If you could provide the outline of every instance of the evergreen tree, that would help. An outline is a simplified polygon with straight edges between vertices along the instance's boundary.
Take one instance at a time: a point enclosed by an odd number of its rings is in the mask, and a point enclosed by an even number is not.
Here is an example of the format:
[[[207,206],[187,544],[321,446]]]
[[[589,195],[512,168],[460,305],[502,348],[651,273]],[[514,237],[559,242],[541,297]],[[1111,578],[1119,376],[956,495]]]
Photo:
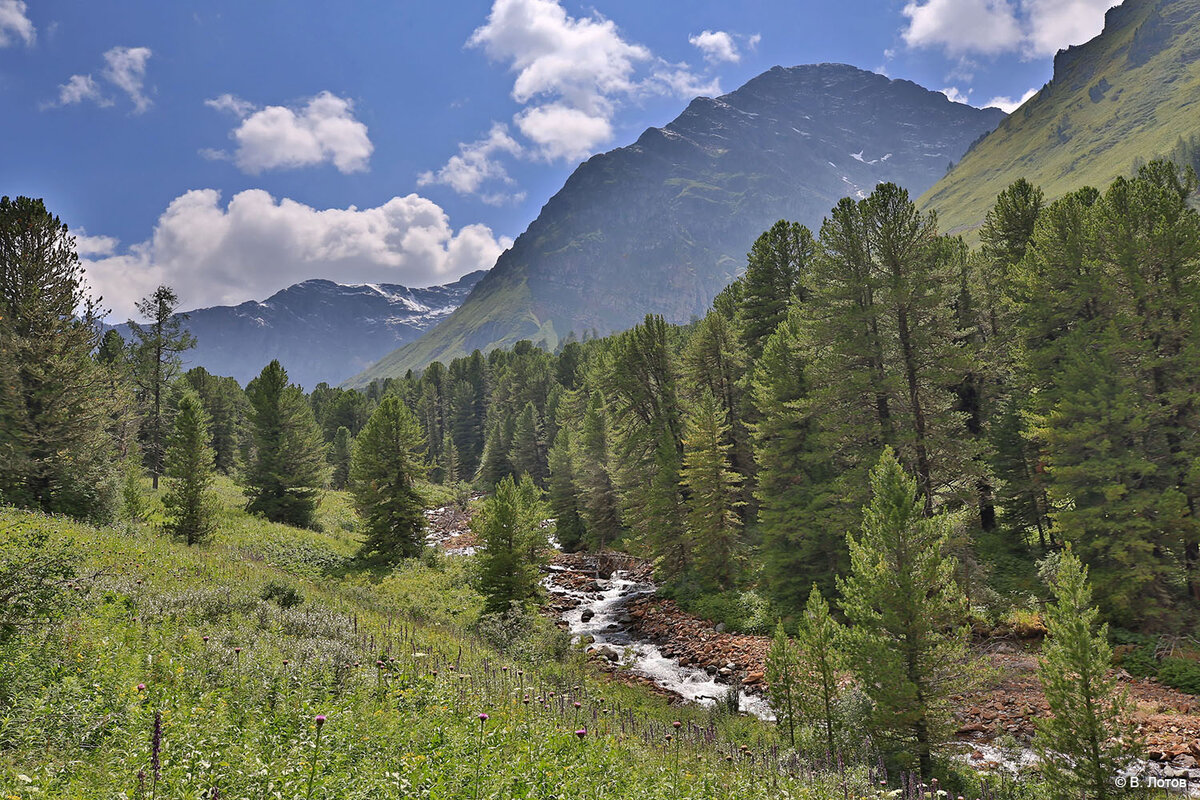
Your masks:
[[[779,728],[786,730],[791,747],[795,748],[795,731],[800,719],[802,697],[800,685],[802,679],[799,660],[795,645],[786,634],[783,624],[778,622],[772,643],[765,660],[765,676],[768,686],[767,699]]]
[[[516,420],[509,460],[515,476],[529,475],[537,485],[543,484],[545,477],[545,458],[541,441],[538,413],[531,400],[526,403]]]
[[[456,484],[460,479],[460,466],[458,450],[454,442],[452,435],[448,429],[444,436],[442,448],[440,465],[443,485],[450,486]]]
[[[568,552],[574,552],[584,546],[586,533],[579,506],[577,479],[571,443],[571,431],[564,426],[559,432],[549,453],[549,511],[556,521],[556,538],[562,549]]]
[[[827,753],[835,753],[836,705],[839,693],[838,677],[844,666],[844,658],[840,648],[841,627],[831,616],[829,606],[815,583],[811,591],[798,628],[797,643],[800,652],[798,693],[804,718],[818,722],[825,732]]]
[[[599,552],[621,535],[621,522],[618,496],[610,475],[609,462],[608,431],[603,396],[597,390],[590,397],[582,421],[577,443],[577,456],[574,462],[579,465],[578,472],[582,498],[581,509],[587,532],[589,549]]]
[[[806,273],[815,253],[815,243],[812,233],[805,227],[797,223],[780,220],[756,240],[747,258],[747,268],[742,280],[742,288],[737,317],[746,353],[752,360],[758,357],[766,340],[784,318],[791,303],[803,299],[804,290],[801,279]]]
[[[163,470],[165,443],[171,425],[165,410],[170,386],[179,373],[181,361],[179,353],[195,346],[195,338],[182,327],[188,316],[175,313],[179,303],[177,295],[169,287],[159,286],[153,293],[136,304],[137,312],[149,321],[145,327],[132,320],[127,322],[134,340],[132,346],[135,381],[145,410],[142,426],[142,436],[144,457],[152,478],[152,487],[157,491],[160,474]]]
[[[727,442],[728,428],[719,405],[711,393],[705,391],[687,417],[685,434],[681,482],[688,496],[687,531],[694,553],[697,574],[706,585],[722,590],[733,588],[740,573],[742,553],[739,489],[742,477],[728,467],[731,447]]]
[[[1112,779],[1136,757],[1140,744],[1132,718],[1132,707],[1127,695],[1119,689],[1116,678],[1110,674],[1111,650],[1107,641],[1107,624],[1097,627],[1098,610],[1091,605],[1091,592],[1087,584],[1087,570],[1069,549],[1062,553],[1052,585],[1055,601],[1049,605],[1045,617],[1048,635],[1042,651],[1038,673],[1052,715],[1036,719],[1037,734],[1033,744],[1041,759],[1042,771],[1058,799],[1085,797],[1103,800],[1120,795]]]
[[[215,468],[228,476],[235,471],[247,448],[249,438],[248,423],[250,408],[246,395],[234,378],[213,376],[202,367],[194,367],[186,372],[184,376],[190,387],[196,392],[209,418],[210,444],[213,449]]]
[[[926,517],[919,483],[904,471],[890,448],[886,449],[871,474],[871,503],[865,510],[860,536],[848,535],[850,575],[838,580],[842,610],[853,625],[844,636],[850,664],[874,706],[874,726],[882,742],[892,745],[903,760],[915,762],[923,779],[930,779],[934,752],[951,737],[950,716],[951,697],[964,689],[969,667],[967,660],[968,629],[964,624],[967,602],[954,579],[956,561],[944,554],[951,535],[952,519],[946,514]]]
[[[363,522],[365,536],[359,552],[360,557],[377,559],[389,563],[420,554],[424,544],[424,502],[415,482],[423,475],[422,460],[425,445],[420,424],[414,414],[395,395],[386,397],[372,415],[355,442],[350,472],[350,489]]]
[[[805,373],[805,354],[799,313],[793,310],[770,336],[750,377],[750,390],[758,421],[752,425],[755,459],[758,466],[756,493],[759,502],[757,528],[761,541],[761,558],[765,588],[779,607],[790,612],[802,608],[808,590],[815,582],[832,595],[835,575],[842,573],[847,559],[844,532],[852,523],[853,515],[837,507],[832,487],[834,477],[827,451],[820,438],[815,411],[805,402],[810,392]]]
[[[200,401],[192,391],[184,391],[178,400],[172,433],[167,442],[164,474],[169,479],[168,490],[162,501],[169,517],[166,528],[171,534],[185,541],[188,546],[205,541],[215,531],[214,504],[211,487],[214,473],[214,456],[209,444],[208,419]]]
[[[484,446],[477,477],[478,483],[487,488],[491,488],[497,485],[503,478],[512,474],[511,462],[508,457],[509,448],[506,441],[503,422],[496,420],[491,426]]]
[[[338,490],[345,490],[349,483],[351,465],[352,461],[353,445],[352,439],[349,429],[341,425],[337,430],[332,444],[330,460],[332,465],[331,487]]]
[[[517,484],[510,475],[503,479],[472,522],[472,529],[483,544],[480,560],[480,588],[486,599],[485,608],[488,613],[507,612],[514,603],[523,604],[537,597],[540,575],[540,567],[547,556],[549,546],[541,523],[547,513],[540,490],[526,474]]]
[[[288,383],[287,373],[277,360],[273,360],[246,388],[252,408],[252,428],[255,451],[253,460],[247,470],[248,512],[262,514],[269,520],[301,527],[312,525],[320,488],[325,485],[326,471],[323,443],[310,406],[299,387]]]
[[[103,312],[85,292],[82,269],[66,226],[48,211],[40,200],[4,197],[0,199],[0,498],[6,503],[100,521],[110,520],[115,507],[116,485],[112,439],[107,433],[120,398],[112,393],[111,375],[90,355],[100,343],[99,324]]]

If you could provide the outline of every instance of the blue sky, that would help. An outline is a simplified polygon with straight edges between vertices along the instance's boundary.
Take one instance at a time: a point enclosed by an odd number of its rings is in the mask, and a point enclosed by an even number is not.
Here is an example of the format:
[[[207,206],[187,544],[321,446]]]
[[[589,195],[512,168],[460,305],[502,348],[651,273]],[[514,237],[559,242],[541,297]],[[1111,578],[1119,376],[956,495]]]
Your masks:
[[[320,276],[344,282],[442,283],[493,262],[586,155],[630,143],[648,126],[666,124],[696,95],[730,91],[771,66],[836,61],[904,78],[976,105],[1012,105],[1050,78],[1053,52],[1099,33],[1108,0],[748,0],[743,2],[614,0],[465,0],[372,2],[129,0],[0,0],[0,114],[5,119],[0,157],[0,194],[39,196],[73,228],[93,286],[119,319],[160,282],[176,287],[186,308],[261,298],[299,280]]]

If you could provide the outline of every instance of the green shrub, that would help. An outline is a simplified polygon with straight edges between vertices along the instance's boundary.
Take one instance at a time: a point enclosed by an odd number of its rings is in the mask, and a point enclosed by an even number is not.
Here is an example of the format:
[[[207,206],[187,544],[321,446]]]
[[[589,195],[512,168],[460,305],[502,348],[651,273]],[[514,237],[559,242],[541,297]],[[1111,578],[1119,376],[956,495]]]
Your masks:
[[[1200,695],[1200,663],[1188,659],[1178,658],[1166,658],[1161,661],[1158,670],[1158,680],[1162,683],[1185,692]]]
[[[273,601],[282,608],[286,609],[304,603],[304,596],[291,585],[278,581],[271,581],[264,585],[260,597],[266,601]]]

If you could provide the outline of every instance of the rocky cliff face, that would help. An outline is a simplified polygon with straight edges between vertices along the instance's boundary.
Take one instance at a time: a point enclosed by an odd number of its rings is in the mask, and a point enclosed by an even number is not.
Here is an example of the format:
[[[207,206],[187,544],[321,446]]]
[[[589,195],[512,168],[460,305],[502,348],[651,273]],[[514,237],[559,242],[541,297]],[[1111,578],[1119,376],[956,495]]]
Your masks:
[[[595,156],[579,167],[458,311],[417,342],[388,357],[356,381],[402,373],[407,369],[528,338],[552,347],[569,332],[610,332],[631,326],[651,312],[678,323],[703,313],[717,292],[744,267],[745,254],[758,234],[782,217],[817,228],[835,202],[845,196],[865,196],[881,181],[895,181],[917,196],[935,183],[972,143],[1003,120],[1003,112],[952,103],[942,94],[841,64],[770,69],[732,93],[716,98],[698,98],[668,126],[648,129],[634,144]]]
[[[336,385],[446,318],[460,305],[485,272],[476,271],[449,285],[415,289],[393,284],[342,285],[326,280],[309,280],[284,289],[261,302],[249,301],[238,305],[204,308],[189,312],[185,327],[197,338],[197,347],[183,353],[184,367],[202,366],[215,375],[233,376],[244,385],[274,358],[280,360],[292,381],[310,389],[321,381]],[[125,325],[117,328],[128,336]]]

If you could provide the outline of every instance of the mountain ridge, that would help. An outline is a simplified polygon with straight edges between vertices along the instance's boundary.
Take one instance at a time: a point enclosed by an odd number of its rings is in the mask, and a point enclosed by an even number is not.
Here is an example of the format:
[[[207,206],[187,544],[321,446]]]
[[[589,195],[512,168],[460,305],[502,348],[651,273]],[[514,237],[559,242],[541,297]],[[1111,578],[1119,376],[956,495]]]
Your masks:
[[[771,68],[730,93],[714,98],[695,98],[672,123],[644,131],[633,144],[590,157],[577,168],[459,309],[428,333],[346,383],[358,385],[481,349],[506,346],[525,338],[552,349],[570,332],[609,332],[631,326],[649,312],[679,323],[703,313],[714,295],[736,275],[755,236],[779,218],[795,219],[815,228],[837,200],[846,195],[864,196],[879,182],[892,180],[918,194],[933,184],[970,144],[1001,121],[1004,112],[954,103],[940,93],[841,63]]]

